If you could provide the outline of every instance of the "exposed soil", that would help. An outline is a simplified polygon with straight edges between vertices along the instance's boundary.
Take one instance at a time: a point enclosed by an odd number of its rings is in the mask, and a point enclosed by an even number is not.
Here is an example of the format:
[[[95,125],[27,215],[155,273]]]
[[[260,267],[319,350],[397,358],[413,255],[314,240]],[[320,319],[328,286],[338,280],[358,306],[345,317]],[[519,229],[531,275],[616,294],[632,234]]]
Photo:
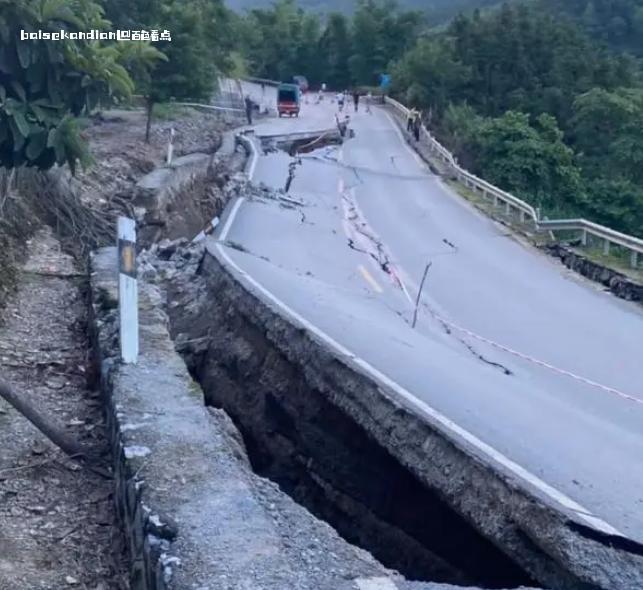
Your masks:
[[[173,141],[175,157],[196,152],[211,153],[217,150],[221,142],[221,131],[226,125],[215,115],[204,114],[188,109],[176,120],[160,121],[154,122],[149,145],[144,141],[145,115],[144,111],[109,111],[93,118],[91,126],[84,131],[84,135],[88,138],[94,159],[98,164],[78,174],[78,180],[88,199],[108,202],[114,197],[128,192],[133,184],[156,167],[162,165],[165,159],[170,129],[175,128],[175,136]]]
[[[55,447],[20,414],[0,399],[0,589],[9,590],[80,588],[90,590],[122,589],[127,587],[121,538],[112,503],[112,481],[82,467]],[[104,452],[108,451],[101,404],[97,391],[89,388],[86,327],[85,280],[70,257],[63,253],[50,230],[40,230],[28,244],[27,259],[21,270],[16,293],[8,301],[0,331],[0,361],[3,377],[22,395],[26,397],[41,411],[82,442]]]
[[[529,575],[475,530],[438,495],[415,476],[355,422],[354,418],[329,402],[310,372],[318,370],[304,360],[304,347],[287,336],[289,351],[280,350],[273,339],[283,329],[273,324],[255,325],[241,310],[240,300],[208,255],[197,265],[190,249],[174,244],[159,250],[156,258],[146,256],[146,263],[155,267],[144,272],[167,284],[171,330],[191,372],[203,388],[206,404],[225,410],[241,432],[254,472],[277,483],[281,489],[319,518],[330,524],[344,539],[370,552],[384,565],[413,580],[499,588],[515,587],[531,582]],[[330,361],[324,370],[336,389],[358,387],[335,372],[337,363]]]
[[[175,120],[154,122],[150,144],[144,142],[145,117],[143,111],[115,111],[95,116],[84,131],[96,163],[72,179],[67,172],[52,172],[50,177],[27,172],[2,205],[0,225],[0,375],[50,419],[63,426],[66,432],[105,454],[105,465],[110,464],[100,393],[93,389],[87,336],[85,291],[87,279],[84,267],[87,250],[113,239],[111,228],[117,214],[131,213],[137,180],[164,162],[170,127],[175,128],[175,156],[198,151],[209,153],[218,149],[225,124],[216,116],[185,111]],[[112,590],[128,588],[126,558],[112,499],[113,481],[80,466],[55,447],[22,416],[0,399],[0,590],[83,588],[89,590]],[[100,223],[101,233],[88,230],[94,220]]]
[[[28,207],[13,195],[9,195],[0,209],[0,310],[4,305],[6,300],[15,288],[18,278],[17,267],[24,258],[24,243],[36,229],[37,225]],[[0,173],[0,183],[2,180]]]

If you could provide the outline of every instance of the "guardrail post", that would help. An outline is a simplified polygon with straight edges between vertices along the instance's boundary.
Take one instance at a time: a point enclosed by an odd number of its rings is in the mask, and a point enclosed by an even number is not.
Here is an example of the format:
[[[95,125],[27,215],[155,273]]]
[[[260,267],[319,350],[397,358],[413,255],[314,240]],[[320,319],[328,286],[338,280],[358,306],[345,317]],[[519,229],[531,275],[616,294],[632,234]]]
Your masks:
[[[581,242],[582,246],[587,246],[588,240],[588,235],[587,230],[583,229],[581,235]]]
[[[495,208],[499,206],[499,200],[498,196],[494,194],[493,204]]]
[[[511,204],[507,201],[505,204],[505,212],[506,216],[510,216],[511,214]]]
[[[630,263],[633,269],[637,269],[638,267],[638,252],[636,251],[632,251]]]
[[[611,242],[607,239],[604,240],[603,248],[603,252],[604,256],[608,256],[610,253]]]
[[[124,363],[133,364],[137,362],[139,347],[138,318],[138,300],[136,270],[136,243],[135,220],[125,217],[119,217],[117,224],[118,242],[118,256],[119,290],[118,298],[119,306],[119,323],[121,358]]]
[[[520,222],[521,224],[525,224],[526,222],[526,213],[524,210],[520,210]]]

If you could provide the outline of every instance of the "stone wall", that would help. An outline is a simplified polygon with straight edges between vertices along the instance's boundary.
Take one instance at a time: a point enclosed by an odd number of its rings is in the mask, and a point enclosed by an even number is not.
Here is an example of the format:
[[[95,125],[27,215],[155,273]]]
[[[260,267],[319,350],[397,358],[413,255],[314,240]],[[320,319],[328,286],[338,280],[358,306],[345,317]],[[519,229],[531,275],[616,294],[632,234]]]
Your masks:
[[[101,390],[104,397],[106,419],[112,451],[115,486],[115,500],[119,517],[123,527],[130,559],[130,580],[132,590],[164,590],[171,577],[173,558],[168,553],[174,528],[168,518],[165,522],[145,503],[144,490],[144,478],[139,477],[148,448],[130,443],[127,439],[127,417],[114,394],[115,378],[118,368],[117,356],[118,352],[118,299],[116,277],[116,248],[106,248],[93,253],[91,263],[91,314],[90,325],[92,329],[93,350],[100,377]]]
[[[643,302],[643,284],[638,283],[619,272],[601,265],[569,247],[561,244],[544,245],[543,249],[553,256],[560,259],[565,266],[570,269],[595,282],[602,284],[618,297],[630,301]]]

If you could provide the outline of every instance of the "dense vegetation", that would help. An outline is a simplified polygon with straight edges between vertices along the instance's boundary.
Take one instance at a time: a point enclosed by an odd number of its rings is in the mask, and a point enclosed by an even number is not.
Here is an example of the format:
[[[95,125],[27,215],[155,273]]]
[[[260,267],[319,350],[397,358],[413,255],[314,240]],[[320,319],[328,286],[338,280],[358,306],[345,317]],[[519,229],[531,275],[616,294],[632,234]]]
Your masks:
[[[426,21],[432,24],[439,24],[445,22],[460,13],[499,4],[499,0],[399,0],[399,6],[404,10],[422,11]],[[353,13],[357,4],[357,0],[299,0],[299,6],[308,12],[318,13],[328,13],[339,12],[348,15]],[[228,0],[228,5],[233,9],[239,11],[258,9],[269,9],[275,0]]]
[[[7,168],[22,166],[34,166],[45,169],[54,165],[68,163],[73,170],[77,162],[85,163],[89,161],[89,155],[80,139],[75,117],[90,109],[100,101],[129,95],[133,89],[133,84],[123,65],[126,54],[133,59],[134,52],[140,53],[144,46],[125,43],[119,46],[66,40],[56,41],[36,40],[20,41],[20,30],[30,33],[40,30],[49,33],[63,29],[80,30],[101,29],[110,24],[103,19],[100,7],[90,0],[49,1],[31,0],[0,0],[0,166]],[[149,48],[146,57],[148,65],[161,56]]]
[[[643,56],[643,3],[639,0],[547,0],[546,5],[547,9],[569,16],[586,29],[593,39],[604,41],[614,48]]]
[[[218,75],[231,69],[231,53],[235,45],[236,20],[221,0],[101,0],[106,16],[117,28],[128,29],[167,30],[171,32],[172,40],[155,44],[163,53],[166,58],[154,68],[129,67],[136,84],[138,92],[146,97],[148,112],[147,135],[148,139],[153,105],[170,99],[210,101]]]
[[[396,93],[404,100],[424,109],[437,133],[473,171],[530,201],[548,215],[581,215],[630,233],[643,234],[643,184],[641,176],[643,161],[643,90],[638,63],[625,55],[613,53],[589,37],[579,27],[547,9],[551,0],[531,6],[520,4],[505,5],[498,13],[455,18],[444,34],[423,37],[393,68]]]
[[[319,16],[302,10],[294,0],[279,0],[269,9],[254,9],[239,21],[244,41],[241,49],[250,70],[256,76],[281,80],[289,79],[295,74],[303,74],[314,86],[324,82],[335,88],[342,88],[351,84],[368,85],[377,84],[379,74],[386,72],[390,63],[404,54],[414,43],[423,28],[422,16],[413,11],[397,11],[393,1],[359,0],[352,19],[340,13],[331,13],[323,23]]]
[[[129,97],[135,92],[146,95],[150,114],[154,102],[177,98],[210,99],[217,75],[231,66],[230,56],[237,24],[221,0],[58,0],[0,0],[0,167],[11,168],[31,165],[45,170],[56,164],[68,164],[73,172],[78,162],[84,165],[91,159],[80,133],[76,118],[95,109]],[[24,41],[20,39],[20,31],[54,33],[62,30],[72,33],[94,30],[107,31],[116,29],[170,29],[172,42],[104,41],[69,39],[57,41],[38,39]]]

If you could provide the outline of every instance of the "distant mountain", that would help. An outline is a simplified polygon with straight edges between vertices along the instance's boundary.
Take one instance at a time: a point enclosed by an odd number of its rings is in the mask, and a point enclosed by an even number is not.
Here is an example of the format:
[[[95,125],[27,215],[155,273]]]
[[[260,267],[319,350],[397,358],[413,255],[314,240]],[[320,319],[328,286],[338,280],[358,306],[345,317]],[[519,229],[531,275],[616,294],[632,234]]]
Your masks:
[[[498,4],[500,0],[398,0],[398,4],[402,9],[424,11],[431,22],[438,23],[446,21],[460,12],[473,10],[477,8],[484,8]],[[306,10],[322,13],[334,12],[352,13],[356,4],[356,0],[298,0],[299,6]],[[227,5],[234,10],[241,11],[257,8],[264,8],[269,7],[273,4],[273,0],[226,0]]]

